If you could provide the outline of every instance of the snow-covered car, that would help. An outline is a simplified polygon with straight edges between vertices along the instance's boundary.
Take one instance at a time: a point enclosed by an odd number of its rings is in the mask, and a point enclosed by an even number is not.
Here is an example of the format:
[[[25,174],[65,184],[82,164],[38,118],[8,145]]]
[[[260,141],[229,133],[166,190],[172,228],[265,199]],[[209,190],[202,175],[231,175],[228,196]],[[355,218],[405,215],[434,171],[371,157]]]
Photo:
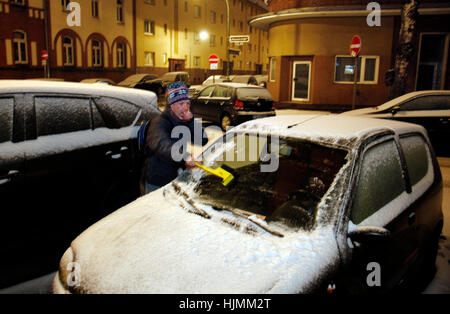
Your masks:
[[[89,228],[74,241],[62,257],[59,270],[53,282],[53,293],[149,293],[190,294],[329,293],[361,293],[380,292],[412,284],[414,279],[434,268],[439,236],[443,225],[442,204],[442,180],[440,170],[429,144],[426,132],[421,126],[399,122],[374,119],[326,115],[285,115],[246,122],[232,129],[205,150],[201,156],[204,165],[214,168],[228,166],[235,179],[225,187],[222,180],[200,169],[186,170],[170,184],[122,208]]]
[[[450,133],[450,90],[428,90],[413,92],[403,95],[387,102],[377,107],[373,107],[354,110],[342,113],[344,115],[353,115],[396,120],[412,123],[420,124],[427,130],[429,137],[437,156],[450,157],[450,147],[449,143]]]
[[[0,221],[0,234],[2,253],[0,264],[0,288],[9,287],[15,284],[54,272],[60,258],[73,238],[90,225],[113,211],[139,197],[139,181],[142,159],[137,148],[137,132],[140,123],[159,113],[155,93],[99,84],[19,80],[0,80],[0,194],[2,213]]]

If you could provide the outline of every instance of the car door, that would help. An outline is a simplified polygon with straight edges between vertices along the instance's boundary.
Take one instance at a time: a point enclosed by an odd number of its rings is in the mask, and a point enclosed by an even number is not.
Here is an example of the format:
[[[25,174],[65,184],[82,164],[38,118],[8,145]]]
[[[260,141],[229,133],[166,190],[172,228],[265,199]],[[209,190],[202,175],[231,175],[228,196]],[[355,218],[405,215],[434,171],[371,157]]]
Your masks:
[[[24,139],[24,121],[22,95],[0,95],[0,194],[2,213],[2,217],[0,220],[0,244],[2,251],[2,257],[0,260],[0,288],[4,288],[12,285],[16,283],[15,278],[22,275],[20,271],[16,271],[17,261],[16,257],[28,240],[22,236],[23,221],[26,216],[24,209],[25,200],[27,197],[25,186],[25,158],[23,141]]]
[[[448,144],[448,140],[450,137],[450,95],[423,95],[407,101],[392,109],[392,119],[418,124],[423,126],[427,131],[431,142],[438,156],[450,157],[450,147]]]
[[[358,227],[381,227],[386,229],[391,233],[388,237],[368,235],[365,239],[359,242],[348,239],[348,248],[352,256],[351,261],[343,270],[336,288],[352,293],[381,293],[391,290],[403,282],[410,262],[415,258],[418,246],[418,227],[417,222],[414,218],[414,207],[410,206],[410,198],[411,190],[409,178],[405,170],[405,165],[396,140],[390,136],[375,141],[366,147],[362,153],[357,172],[349,214],[350,225]]]
[[[220,122],[220,119],[231,99],[231,91],[229,87],[223,86],[218,85],[211,95],[211,99],[209,103],[205,107],[205,111],[207,112],[208,116],[213,118],[215,122]]]
[[[209,86],[201,91],[200,92],[196,97],[192,99],[191,104],[191,110],[195,117],[197,117],[207,119],[213,118],[209,115],[212,113],[208,110],[208,105],[211,100],[211,95],[215,88],[214,84],[213,86]]]
[[[137,164],[137,158],[136,135],[140,117],[143,115],[142,109],[132,103],[122,99],[107,97],[94,97],[92,109],[94,125],[94,131],[105,140],[95,148],[91,157],[97,170],[95,175],[92,179],[96,184],[96,193],[101,196],[101,201],[100,208],[106,214],[130,202],[139,196],[139,184],[140,168]]]

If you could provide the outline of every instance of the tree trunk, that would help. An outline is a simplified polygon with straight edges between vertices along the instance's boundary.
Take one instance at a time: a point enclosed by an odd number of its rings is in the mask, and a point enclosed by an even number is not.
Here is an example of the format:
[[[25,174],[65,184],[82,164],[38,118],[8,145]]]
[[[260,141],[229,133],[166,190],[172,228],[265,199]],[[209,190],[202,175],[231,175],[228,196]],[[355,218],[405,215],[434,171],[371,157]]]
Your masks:
[[[418,14],[418,7],[421,1],[419,0],[402,0],[401,23],[399,37],[399,46],[396,53],[394,69],[394,80],[393,85],[390,91],[389,99],[392,99],[402,95],[405,93],[406,83],[408,74],[407,71],[409,63],[414,55],[416,49],[413,42],[416,32],[416,25]]]

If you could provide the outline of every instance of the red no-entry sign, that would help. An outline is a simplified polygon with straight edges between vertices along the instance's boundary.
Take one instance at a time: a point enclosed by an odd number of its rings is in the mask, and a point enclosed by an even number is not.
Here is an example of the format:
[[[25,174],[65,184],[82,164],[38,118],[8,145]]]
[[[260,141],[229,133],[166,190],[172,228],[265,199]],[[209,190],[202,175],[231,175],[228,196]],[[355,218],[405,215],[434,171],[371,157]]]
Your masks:
[[[352,40],[351,43],[350,48],[350,52],[352,57],[356,57],[359,53],[361,49],[361,38],[357,35],[355,35]]]
[[[212,64],[217,64],[219,62],[219,58],[218,56],[213,54],[214,55],[210,55],[209,59],[209,63]]]
[[[48,59],[48,55],[47,51],[43,50],[41,53],[41,57],[43,61],[49,60]]]

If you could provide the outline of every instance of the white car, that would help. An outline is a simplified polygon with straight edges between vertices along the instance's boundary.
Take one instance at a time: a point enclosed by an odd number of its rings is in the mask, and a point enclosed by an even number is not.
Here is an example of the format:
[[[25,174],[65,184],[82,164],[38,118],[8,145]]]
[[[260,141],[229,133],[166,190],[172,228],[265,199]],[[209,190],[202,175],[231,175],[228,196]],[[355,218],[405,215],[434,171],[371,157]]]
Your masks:
[[[418,273],[410,277],[412,270],[419,269],[422,274],[434,267],[438,240],[442,227],[442,180],[439,167],[430,147],[425,130],[419,126],[394,121],[327,115],[285,115],[246,122],[230,131],[201,154],[204,165],[214,168],[228,166],[235,178],[230,185],[224,186],[222,180],[199,169],[187,170],[165,187],[139,199],[92,226],[74,240],[62,258],[53,286],[53,293],[101,293],[236,294],[334,292],[351,293],[378,292],[413,285]],[[381,267],[383,280],[380,284],[377,275],[366,272],[369,264]]]
[[[354,110],[342,113],[343,115],[362,116],[395,120],[419,124],[423,126],[427,131],[433,146],[438,156],[450,157],[450,145],[448,145],[450,134],[450,90],[429,90],[425,91],[417,91],[406,94],[389,101],[379,106]]]

